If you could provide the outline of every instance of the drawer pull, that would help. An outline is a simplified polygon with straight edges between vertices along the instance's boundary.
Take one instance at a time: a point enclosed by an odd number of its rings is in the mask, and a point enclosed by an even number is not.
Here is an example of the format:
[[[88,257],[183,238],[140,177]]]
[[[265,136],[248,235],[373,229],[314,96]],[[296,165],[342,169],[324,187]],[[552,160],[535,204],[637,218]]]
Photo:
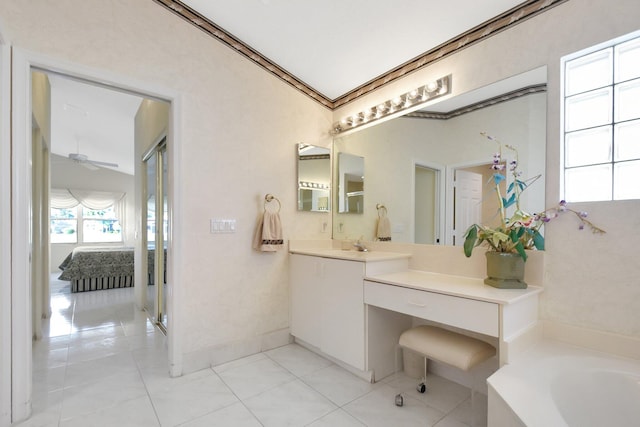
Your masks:
[[[414,306],[421,307],[423,308],[427,306],[427,305],[423,303],[419,303],[410,301],[408,301],[408,304]]]

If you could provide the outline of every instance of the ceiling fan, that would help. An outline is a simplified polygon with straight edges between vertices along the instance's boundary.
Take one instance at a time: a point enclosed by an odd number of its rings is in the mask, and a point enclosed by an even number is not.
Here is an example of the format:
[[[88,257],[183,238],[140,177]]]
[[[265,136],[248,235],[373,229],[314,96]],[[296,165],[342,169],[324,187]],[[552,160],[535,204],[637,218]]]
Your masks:
[[[97,170],[101,167],[111,167],[116,168],[120,166],[116,163],[106,162],[101,161],[97,161],[89,159],[87,155],[80,153],[79,142],[78,138],[76,136],[77,148],[77,153],[68,153],[68,158],[85,167],[91,170]]]
[[[69,153],[68,158],[92,170],[96,170],[100,167],[112,167],[117,168],[119,165],[115,163],[90,160],[87,155],[79,153]]]

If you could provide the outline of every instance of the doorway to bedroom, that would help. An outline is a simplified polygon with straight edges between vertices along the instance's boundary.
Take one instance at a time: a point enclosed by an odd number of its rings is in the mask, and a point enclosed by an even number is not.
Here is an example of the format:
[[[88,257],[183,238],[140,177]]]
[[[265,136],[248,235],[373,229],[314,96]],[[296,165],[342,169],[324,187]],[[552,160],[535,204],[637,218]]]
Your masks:
[[[38,226],[45,236],[50,236],[50,197],[35,197],[34,185],[44,191],[51,188],[53,176],[42,168],[42,180],[34,174],[34,148],[41,149],[32,141],[40,141],[44,157],[53,155],[51,133],[46,133],[55,117],[51,109],[51,95],[50,76],[62,77],[90,86],[142,97],[138,111],[132,118],[134,141],[144,141],[135,145],[132,160],[134,167],[134,188],[130,195],[133,200],[133,219],[125,221],[133,225],[134,283],[143,283],[140,236],[147,225],[142,213],[141,180],[142,154],[161,134],[167,137],[167,154],[170,174],[167,189],[172,201],[177,198],[175,182],[180,182],[180,167],[174,154],[181,130],[179,93],[166,87],[111,72],[56,60],[13,47],[7,83],[12,96],[2,98],[3,121],[11,111],[11,126],[8,130],[7,147],[2,154],[8,153],[7,181],[2,180],[4,190],[12,195],[10,207],[3,203],[3,218],[10,218],[7,235],[3,224],[2,236],[9,236],[9,242],[2,247],[10,249],[10,277],[3,273],[8,285],[2,295],[10,295],[10,299],[3,299],[2,342],[10,356],[2,359],[2,379],[7,372],[11,379],[9,387],[2,387],[2,403],[11,405],[10,417],[14,420],[24,419],[31,413],[33,397],[39,393],[35,386],[43,383],[33,378],[43,379],[43,372],[37,372],[35,361],[39,357],[38,346],[52,350],[43,361],[45,365],[60,362],[58,356],[70,361],[71,347],[84,345],[86,339],[97,345],[102,341],[96,337],[97,330],[115,329],[116,337],[126,336],[133,329],[125,327],[121,319],[110,324],[97,322],[100,304],[98,295],[131,294],[125,297],[129,307],[117,307],[118,313],[127,312],[130,321],[141,320],[140,338],[148,337],[150,331],[157,331],[163,337],[160,347],[153,352],[164,359],[160,362],[173,377],[181,372],[181,340],[171,331],[179,329],[179,292],[175,292],[176,267],[179,256],[172,249],[181,236],[174,232],[167,240],[167,276],[171,299],[167,304],[169,325],[166,337],[153,325],[143,310],[146,286],[68,293],[76,297],[81,295],[91,309],[91,321],[98,323],[85,328],[78,328],[77,316],[69,313],[79,306],[77,301],[59,309],[67,315],[68,336],[46,340],[34,339],[34,325],[47,321],[51,304],[42,289],[49,283],[51,270],[33,259],[33,246],[41,244],[43,261],[51,257],[50,245],[34,238],[32,231]],[[36,73],[43,75],[49,86],[44,85],[45,113],[40,120],[33,120],[36,106],[33,78]],[[74,165],[91,171],[80,163],[98,162],[118,163],[87,154],[77,146],[84,146],[81,140],[74,150],[65,151],[59,156],[74,161]],[[45,138],[34,138],[34,124],[39,127],[38,132]],[[41,296],[42,305],[34,304],[33,296]],[[5,391],[10,387],[10,399],[6,399]],[[169,213],[176,210],[170,201]],[[2,65],[7,57],[2,49]],[[42,184],[48,176],[51,185]],[[107,147],[115,146],[114,141],[108,141]],[[3,77],[8,69],[2,66]],[[52,159],[46,165],[52,166]],[[79,236],[79,224],[76,229]]]
[[[149,290],[154,284],[153,248],[147,253],[147,226],[146,167],[142,153],[157,146],[159,136],[163,142],[165,163],[167,158],[166,143],[170,104],[165,101],[150,99],[133,92],[121,90],[43,70],[33,70],[32,85],[34,93],[32,109],[45,111],[50,117],[48,133],[48,164],[51,168],[46,180],[40,179],[33,169],[33,198],[34,218],[41,218],[39,226],[46,238],[42,259],[50,259],[50,263],[33,263],[32,282],[34,317],[33,326],[35,338],[48,338],[77,333],[84,335],[100,335],[99,328],[122,328],[124,334],[146,332],[146,328],[129,328],[129,320],[138,325]],[[165,251],[161,251],[162,280],[166,277]],[[149,309],[150,331],[157,318]],[[41,202],[36,199],[40,193],[48,194],[49,198]],[[39,82],[46,89],[42,95],[33,82]],[[90,301],[118,301],[100,304],[96,308]],[[97,293],[119,293],[105,298]],[[34,147],[32,155],[36,158],[42,157]],[[166,335],[166,320],[160,328]]]

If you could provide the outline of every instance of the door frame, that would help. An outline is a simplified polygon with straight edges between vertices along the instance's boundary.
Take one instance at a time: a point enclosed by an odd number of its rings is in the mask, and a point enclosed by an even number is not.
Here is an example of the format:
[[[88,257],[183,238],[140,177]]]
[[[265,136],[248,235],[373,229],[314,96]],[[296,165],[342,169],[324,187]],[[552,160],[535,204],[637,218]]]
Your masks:
[[[162,100],[171,103],[167,144],[171,171],[168,181],[173,222],[167,250],[171,254],[167,272],[170,284],[176,284],[180,275],[180,258],[182,241],[181,222],[174,219],[183,217],[180,213],[180,192],[177,186],[181,181],[180,155],[181,125],[181,95],[176,91],[108,71],[56,59],[14,47],[13,51],[11,80],[13,113],[12,122],[11,194],[12,198],[11,212],[13,220],[11,224],[11,266],[12,270],[11,285],[11,370],[12,374],[11,389],[12,412],[11,417],[13,422],[27,418],[31,412],[32,378],[30,271],[30,254],[31,178],[31,71],[35,69],[50,73],[57,73],[117,90],[137,93],[145,97]],[[173,377],[182,374],[181,330],[182,294],[180,286],[174,286],[170,292],[172,300],[168,308],[170,325],[168,341],[169,372]]]
[[[11,337],[11,239],[11,197],[0,197],[0,348],[4,349],[0,353],[0,426],[9,426],[11,422],[11,354]],[[10,105],[11,81],[10,77],[11,47],[4,39],[0,27],[0,193],[5,195],[10,194],[11,176],[11,169],[10,122],[11,118]]]
[[[416,168],[419,167],[431,169],[436,171],[436,186],[437,218],[435,223],[436,231],[439,237],[439,245],[445,244],[445,229],[446,224],[445,220],[446,212],[446,190],[445,186],[446,166],[439,163],[428,161],[424,161],[417,159],[413,159],[411,170],[411,183],[410,187],[411,195],[411,215],[412,219],[409,232],[411,237],[411,241],[415,243],[415,238],[416,220],[415,216],[416,204],[415,196],[416,188]]]

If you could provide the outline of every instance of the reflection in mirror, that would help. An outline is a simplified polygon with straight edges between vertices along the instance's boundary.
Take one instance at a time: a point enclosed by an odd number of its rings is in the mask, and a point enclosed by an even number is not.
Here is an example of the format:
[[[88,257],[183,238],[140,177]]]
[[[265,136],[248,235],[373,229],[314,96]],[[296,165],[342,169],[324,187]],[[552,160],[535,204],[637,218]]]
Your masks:
[[[330,149],[301,143],[298,146],[298,211],[322,212],[326,212],[330,211],[330,190],[331,170]]]
[[[375,207],[378,202],[387,207],[393,242],[410,243],[449,244],[462,243],[456,232],[464,233],[468,221],[475,215],[473,221],[490,225],[499,220],[496,208],[489,205],[496,197],[491,186],[485,185],[491,172],[487,165],[498,147],[479,134],[485,132],[518,149],[520,164],[524,178],[544,174],[546,130],[546,68],[512,79],[498,83],[499,92],[484,88],[430,105],[428,110],[401,117],[334,139],[334,152],[353,154],[367,159],[367,196],[362,217],[343,216],[334,218],[333,239],[344,239],[360,236],[369,241],[375,240],[377,216]],[[544,210],[544,179],[540,179],[522,194],[522,205],[532,212]],[[476,174],[472,180],[480,183],[480,193],[469,197],[459,190],[454,190],[454,177],[463,175],[466,169]],[[473,100],[459,101],[471,94],[481,96]]]
[[[364,157],[349,154],[344,152],[339,152],[338,157],[337,179],[338,191],[338,213],[355,213],[362,214],[364,210]]]

